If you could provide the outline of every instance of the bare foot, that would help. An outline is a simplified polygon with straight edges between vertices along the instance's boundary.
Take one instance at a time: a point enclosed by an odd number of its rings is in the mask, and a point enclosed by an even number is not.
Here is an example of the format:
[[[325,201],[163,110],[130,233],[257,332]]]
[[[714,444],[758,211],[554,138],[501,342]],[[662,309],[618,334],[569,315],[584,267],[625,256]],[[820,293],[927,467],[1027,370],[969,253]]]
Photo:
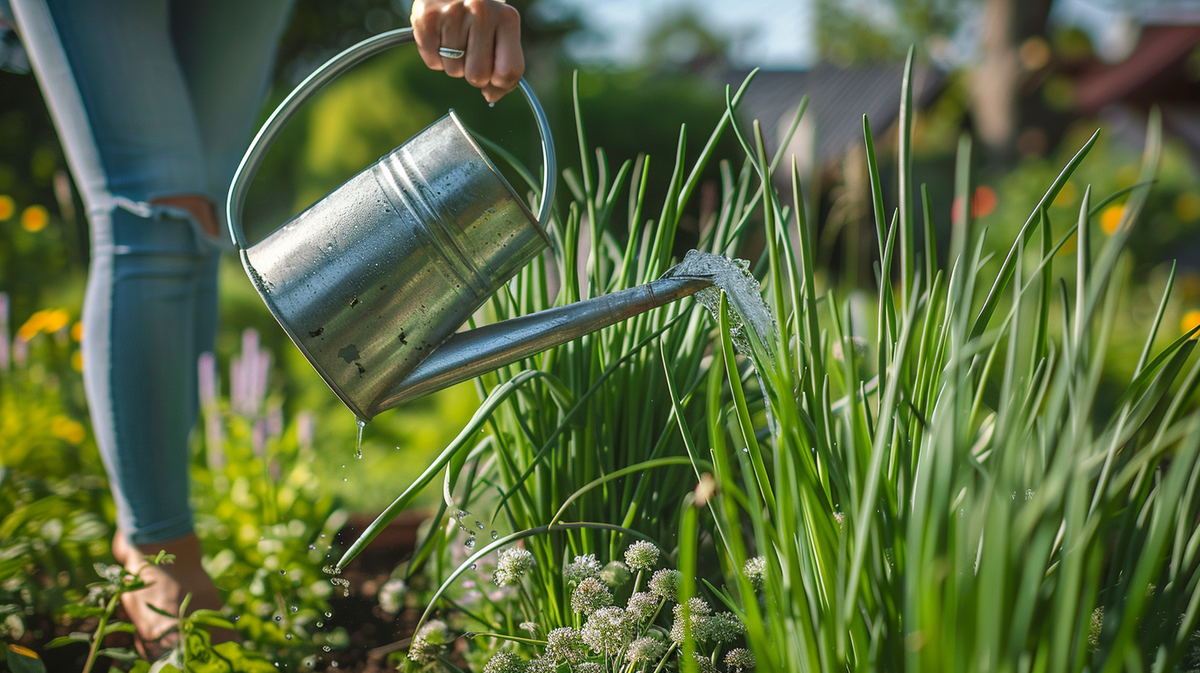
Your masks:
[[[169,541],[132,546],[123,533],[118,532],[114,538],[112,548],[114,557],[131,573],[139,573],[148,586],[142,589],[122,595],[122,604],[137,632],[135,642],[138,651],[147,659],[153,661],[179,643],[178,631],[172,631],[178,620],[158,613],[150,609],[151,605],[168,613],[177,614],[186,595],[190,593],[192,597],[188,605],[189,612],[201,608],[219,610],[222,606],[220,595],[212,581],[201,565],[201,548],[197,537],[193,534]],[[156,556],[161,550],[176,557],[174,563],[156,566],[145,560],[144,555]],[[234,639],[237,634],[219,629],[211,633],[213,644]]]

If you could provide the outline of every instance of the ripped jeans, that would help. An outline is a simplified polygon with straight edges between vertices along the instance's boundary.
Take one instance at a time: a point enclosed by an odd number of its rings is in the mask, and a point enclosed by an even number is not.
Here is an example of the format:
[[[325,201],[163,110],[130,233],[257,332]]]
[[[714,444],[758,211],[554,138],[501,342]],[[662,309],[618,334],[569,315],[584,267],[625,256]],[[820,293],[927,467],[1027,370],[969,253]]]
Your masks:
[[[84,379],[96,438],[110,478],[120,529],[136,544],[166,541],[193,531],[189,492],[189,436],[198,416],[197,361],[201,353],[212,349],[215,335],[218,257],[226,242],[205,232],[191,210],[154,204],[157,200],[182,196],[203,196],[222,213],[225,193],[248,141],[271,75],[274,52],[291,8],[289,0],[9,0],[18,30],[44,94],[88,214],[93,248],[83,315]]]

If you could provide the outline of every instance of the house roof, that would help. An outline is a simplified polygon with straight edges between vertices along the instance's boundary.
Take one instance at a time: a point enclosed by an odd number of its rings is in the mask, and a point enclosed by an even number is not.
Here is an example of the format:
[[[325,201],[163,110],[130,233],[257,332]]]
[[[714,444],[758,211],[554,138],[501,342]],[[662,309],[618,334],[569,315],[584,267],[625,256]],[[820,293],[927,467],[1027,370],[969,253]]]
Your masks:
[[[862,143],[862,117],[866,113],[875,134],[884,133],[896,120],[899,113],[903,63],[871,64],[846,68],[823,63],[808,71],[761,71],[757,73],[739,106],[739,116],[745,121],[760,120],[769,151],[774,151],[790,124],[802,97],[808,94],[809,103],[805,116],[815,122],[816,158],[818,165],[842,156],[848,148]],[[914,68],[914,106],[919,109],[929,103],[937,93],[945,76],[930,66],[919,65]],[[747,75],[748,71],[729,71],[721,78],[736,90]]]

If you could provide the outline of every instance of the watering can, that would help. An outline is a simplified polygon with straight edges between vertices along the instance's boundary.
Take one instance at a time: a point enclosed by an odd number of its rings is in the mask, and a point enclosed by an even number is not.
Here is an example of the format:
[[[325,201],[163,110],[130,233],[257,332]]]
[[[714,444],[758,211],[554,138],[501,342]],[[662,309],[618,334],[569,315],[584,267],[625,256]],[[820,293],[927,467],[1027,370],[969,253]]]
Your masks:
[[[248,276],[279,324],[339,398],[365,423],[384,410],[495,369],[689,295],[712,284],[704,278],[663,278],[642,286],[462,332],[455,333],[485,301],[550,243],[545,230],[553,202],[556,167],[553,144],[545,114],[524,78],[518,84],[534,114],[541,139],[544,165],[539,213],[535,218],[452,111],[255,244],[248,244],[240,222],[247,188],[270,146],[299,107],[333,79],[357,63],[391,46],[413,42],[411,28],[381,33],[343,51],[312,73],[279,105],[254,138],[233,178],[227,204],[227,222]]]

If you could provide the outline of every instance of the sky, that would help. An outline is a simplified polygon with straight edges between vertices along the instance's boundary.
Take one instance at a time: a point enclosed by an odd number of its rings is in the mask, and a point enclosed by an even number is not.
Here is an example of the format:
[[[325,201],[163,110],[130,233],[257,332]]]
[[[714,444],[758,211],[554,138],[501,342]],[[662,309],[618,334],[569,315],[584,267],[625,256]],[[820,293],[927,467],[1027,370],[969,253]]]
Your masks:
[[[815,62],[816,48],[813,27],[815,20],[811,0],[557,0],[561,4],[578,9],[584,23],[604,37],[602,41],[578,41],[567,46],[575,57],[631,64],[639,59],[646,34],[662,18],[688,7],[707,21],[709,26],[718,34],[742,36],[731,56],[736,67],[761,67],[773,69],[795,69],[809,67]]]

